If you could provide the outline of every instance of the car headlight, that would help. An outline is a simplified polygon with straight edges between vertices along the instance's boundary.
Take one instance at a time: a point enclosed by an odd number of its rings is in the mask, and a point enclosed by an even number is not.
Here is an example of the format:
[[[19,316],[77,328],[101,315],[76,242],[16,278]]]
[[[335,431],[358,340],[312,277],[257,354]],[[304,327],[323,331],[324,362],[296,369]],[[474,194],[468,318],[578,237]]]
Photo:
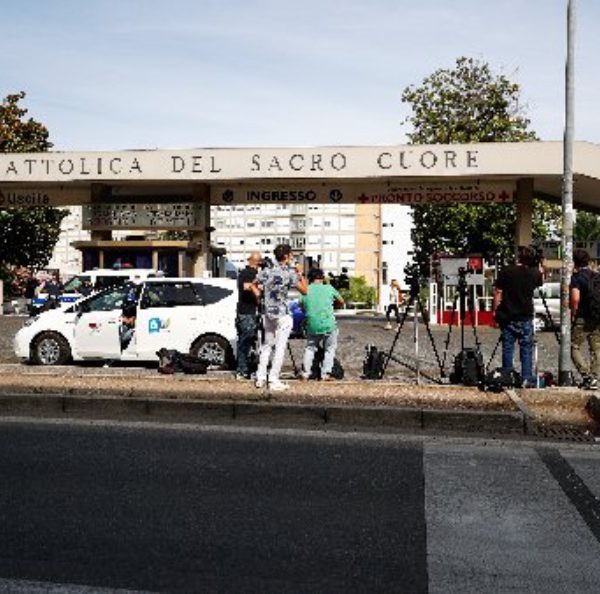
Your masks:
[[[40,317],[39,315],[35,315],[35,316],[29,318],[25,321],[24,326],[29,326],[36,322],[39,318]]]

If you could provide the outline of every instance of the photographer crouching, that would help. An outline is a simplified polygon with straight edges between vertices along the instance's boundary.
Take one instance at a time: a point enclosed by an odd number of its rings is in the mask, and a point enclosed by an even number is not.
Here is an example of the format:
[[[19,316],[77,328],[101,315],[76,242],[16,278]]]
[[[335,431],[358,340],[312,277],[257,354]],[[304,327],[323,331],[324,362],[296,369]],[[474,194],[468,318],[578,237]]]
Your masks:
[[[274,250],[275,261],[274,265],[259,272],[255,282],[262,292],[263,313],[264,341],[261,347],[258,368],[256,374],[256,387],[260,389],[266,387],[268,366],[274,349],[273,359],[268,376],[269,388],[274,391],[286,390],[289,386],[281,381],[279,377],[283,362],[288,339],[293,326],[293,320],[288,305],[288,291],[292,288],[297,288],[301,294],[306,295],[307,291],[307,282],[299,265],[292,266],[292,251],[290,246],[286,244],[279,244]]]
[[[319,269],[312,269],[309,273],[309,283],[308,292],[302,299],[302,306],[306,314],[307,326],[307,341],[303,361],[303,371],[301,379],[305,381],[310,378],[315,355],[322,344],[324,352],[320,373],[321,379],[325,381],[333,380],[332,373],[337,345],[338,330],[334,314],[334,306],[342,307],[345,302],[337,290],[330,284],[324,284],[324,272]]]
[[[519,245],[517,253],[517,263],[506,267],[501,270],[498,276],[494,293],[494,305],[495,319],[501,329],[502,347],[502,367],[504,371],[509,372],[513,369],[513,363],[515,343],[519,341],[523,387],[535,387],[537,382],[533,372],[533,362],[534,330],[533,326],[534,310],[533,298],[535,289],[543,284],[543,269],[542,262],[535,248]]]

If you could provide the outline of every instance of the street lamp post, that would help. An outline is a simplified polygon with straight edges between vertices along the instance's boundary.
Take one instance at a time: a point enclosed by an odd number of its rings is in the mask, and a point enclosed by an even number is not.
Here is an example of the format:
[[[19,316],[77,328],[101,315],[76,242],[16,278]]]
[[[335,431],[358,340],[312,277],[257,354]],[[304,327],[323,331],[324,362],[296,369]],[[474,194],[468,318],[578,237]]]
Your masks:
[[[574,88],[575,22],[576,0],[568,0],[567,17],[567,52],[565,86],[565,119],[564,142],[564,165],[562,195],[562,219],[563,223],[561,293],[561,328],[560,332],[561,340],[559,358],[559,385],[571,385],[572,381],[570,348],[571,344],[571,314],[569,306],[569,288],[573,265],[573,225],[574,221],[573,200],[573,153],[574,131]]]

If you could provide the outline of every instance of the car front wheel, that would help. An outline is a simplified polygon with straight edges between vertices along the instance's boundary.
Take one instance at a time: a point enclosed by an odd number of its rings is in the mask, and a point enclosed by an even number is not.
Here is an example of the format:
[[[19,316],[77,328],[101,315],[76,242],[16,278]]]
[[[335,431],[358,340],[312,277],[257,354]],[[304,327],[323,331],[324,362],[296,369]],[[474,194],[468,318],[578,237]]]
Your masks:
[[[233,362],[233,358],[231,346],[227,340],[220,336],[212,335],[208,335],[200,338],[195,342],[190,351],[191,355],[205,361],[210,369],[226,370],[231,369]]]
[[[32,344],[31,355],[31,359],[34,364],[50,366],[67,364],[71,357],[71,351],[67,340],[60,334],[53,332],[44,332],[36,337]]]

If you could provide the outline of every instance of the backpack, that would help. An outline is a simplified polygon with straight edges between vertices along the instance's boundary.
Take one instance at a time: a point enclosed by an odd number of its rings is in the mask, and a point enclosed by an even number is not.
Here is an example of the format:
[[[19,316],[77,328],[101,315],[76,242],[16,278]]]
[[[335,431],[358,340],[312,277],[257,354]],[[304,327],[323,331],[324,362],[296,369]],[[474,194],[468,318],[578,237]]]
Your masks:
[[[159,358],[159,363],[158,372],[164,374],[173,374],[177,372],[182,372],[186,374],[206,374],[208,366],[206,362],[201,359],[188,354],[180,353],[178,350],[162,348],[155,353]]]
[[[450,382],[453,384],[461,384],[467,386],[478,386],[484,379],[484,368],[483,357],[480,351],[474,348],[466,348],[456,355],[454,362],[454,369],[450,376]]]
[[[374,345],[369,344],[365,348],[365,356],[363,360],[363,373],[361,377],[364,379],[375,380],[382,379],[384,370],[386,355],[383,351],[379,351]]]
[[[325,351],[323,347],[319,347],[314,357],[309,379],[314,380],[321,380],[321,369]],[[338,359],[334,358],[333,366],[330,375],[334,379],[339,380],[343,379],[345,373],[343,367]]]
[[[587,288],[588,288],[587,295],[587,308],[590,321],[598,323],[600,320],[600,273],[594,271],[590,271]]]

